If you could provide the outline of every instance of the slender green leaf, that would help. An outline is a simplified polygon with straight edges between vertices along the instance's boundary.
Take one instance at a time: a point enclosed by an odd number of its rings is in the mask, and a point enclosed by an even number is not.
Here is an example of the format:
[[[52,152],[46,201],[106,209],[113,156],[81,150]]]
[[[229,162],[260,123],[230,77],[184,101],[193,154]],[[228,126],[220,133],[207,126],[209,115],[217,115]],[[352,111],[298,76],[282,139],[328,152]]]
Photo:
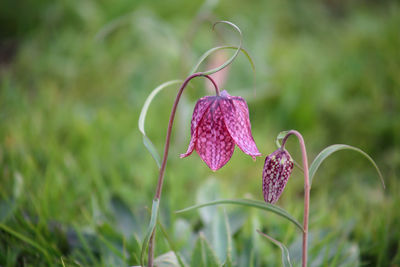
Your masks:
[[[141,259],[140,259],[142,267],[143,266],[145,266],[144,257],[145,259],[146,249],[147,249],[150,238],[154,230],[156,225],[158,212],[159,206],[159,202],[158,198],[153,200],[151,216],[150,222],[143,241],[141,253]]]
[[[170,252],[174,253],[174,255],[176,259],[179,264],[178,266],[185,267],[187,266],[184,262],[181,256],[177,250],[175,245],[171,238],[169,236],[167,231],[160,221],[161,220],[157,219],[157,223],[161,230],[166,240],[172,251]]]
[[[50,262],[50,258],[46,250],[41,246],[37,243],[31,239],[17,232],[5,225],[1,223],[0,224],[0,229],[1,229],[13,236],[30,245],[42,253],[45,257],[48,262],[49,264]]]
[[[286,136],[289,131],[281,131],[277,136],[275,142],[277,147],[280,148],[281,146],[280,140],[281,140]]]
[[[206,266],[207,258],[206,260],[206,255],[203,248],[202,243],[200,238],[199,237],[192,252],[191,265],[193,267],[201,267]]]
[[[203,229],[204,236],[210,241],[210,244],[218,258],[220,262],[225,262],[227,257],[227,249],[228,237],[224,217],[223,208],[215,206],[211,206],[198,210],[201,219],[205,226]],[[221,186],[219,181],[212,176],[199,186],[196,196],[196,203],[202,203],[211,201],[221,198]]]
[[[154,145],[148,137],[144,135],[142,141],[146,148],[152,156],[156,163],[159,169],[161,166],[161,159],[159,153],[158,154],[157,150]]]
[[[138,255],[138,251],[140,254],[141,250],[141,242],[139,238],[136,233],[133,233],[133,236],[131,240],[128,252],[131,253],[131,259],[135,262],[139,263],[140,261],[140,255]]]
[[[196,195],[196,203],[207,203],[214,200],[223,198],[221,195],[222,190],[221,189],[221,185],[219,181],[214,177],[210,177],[202,184],[198,187]],[[210,225],[213,223],[214,219],[218,214],[218,207],[209,206],[211,207],[204,208],[198,211],[201,219],[205,225]]]
[[[302,231],[303,231],[302,225],[293,217],[287,212],[283,209],[277,206],[267,203],[261,201],[246,199],[226,199],[222,200],[218,200],[196,205],[177,211],[175,212],[178,213],[186,212],[188,211],[201,208],[203,207],[224,204],[229,204],[247,206],[256,208],[275,213],[276,214],[290,221],[294,224]]]
[[[312,184],[312,182],[316,172],[324,160],[329,156],[335,152],[346,149],[351,150],[358,152],[363,155],[363,156],[369,160],[376,170],[378,174],[382,184],[383,188],[385,188],[385,185],[383,177],[377,165],[373,159],[366,153],[360,149],[359,148],[348,145],[342,144],[336,144],[328,147],[321,151],[314,160],[310,166],[309,170],[310,180],[310,187]]]
[[[224,208],[224,220],[226,232],[227,238],[227,252],[225,264],[226,267],[230,267],[233,265],[232,258],[232,244],[231,231],[228,216]]]
[[[98,262],[95,257],[92,250],[91,250],[89,245],[87,241],[80,230],[75,224],[73,227],[73,228],[82,246],[86,256],[89,258],[92,264],[98,263]]]
[[[154,265],[158,267],[177,267],[181,266],[179,263],[175,253],[172,251],[170,251],[166,253],[161,255],[154,259]]]
[[[108,255],[108,258],[119,261],[124,258],[123,254],[108,237],[109,234],[113,235],[114,233],[108,231],[114,231],[114,229],[109,225],[105,225],[101,228],[103,228],[100,233],[98,231],[97,236],[102,243],[104,244],[107,249],[106,251]]]
[[[226,227],[225,219],[223,211],[220,206],[216,213],[212,218],[211,223],[207,224],[204,229],[204,233],[210,242],[211,246],[215,252],[218,258],[221,263],[227,262],[228,252],[228,245],[230,233]]]
[[[191,266],[194,267],[220,267],[221,265],[215,252],[211,247],[209,243],[202,232],[200,235],[197,241],[192,255]]]
[[[139,129],[143,136],[143,142],[146,147],[156,162],[159,168],[161,167],[161,162],[160,157],[156,149],[153,144],[147,136],[145,130],[145,125],[146,115],[149,107],[152,101],[157,94],[165,88],[169,86],[177,84],[183,82],[180,80],[171,80],[160,85],[154,89],[146,99],[139,116],[138,125]]]
[[[357,244],[349,241],[348,233],[344,233],[337,229],[333,231],[327,231],[325,228],[320,230],[314,230],[309,232],[308,245],[309,256],[308,261],[308,266],[324,266],[349,267],[360,266],[360,250]],[[293,243],[288,247],[292,264],[295,266],[300,266],[302,258],[302,237],[300,236],[295,239]]]
[[[235,46],[219,46],[210,49],[203,54],[195,65],[190,73],[190,74],[194,74],[198,69],[205,59],[212,54],[217,51],[227,49],[239,49],[239,47]],[[240,48],[240,49],[247,58],[251,65],[253,72],[255,72],[255,65],[253,60],[248,52],[244,48]]]
[[[233,62],[233,61],[237,56],[241,50],[242,44],[242,34],[240,28],[233,23],[228,21],[219,21],[215,23],[213,27],[219,23],[222,23],[227,24],[231,26],[239,33],[240,37],[238,48],[234,54],[234,55],[221,65],[217,67],[206,71],[202,73],[205,75],[209,75],[217,72],[221,70],[226,67]]]
[[[258,233],[276,245],[281,249],[282,261],[283,266],[286,267],[292,267],[288,248],[282,243],[274,239],[268,235],[264,233],[259,230],[257,230]]]
[[[211,247],[213,248],[220,262],[225,264],[225,266],[229,266],[230,257],[229,253],[230,253],[229,249],[230,235],[229,222],[226,221],[226,215],[224,207],[211,206],[198,210],[200,217],[204,225],[203,232],[205,236],[210,242]],[[199,186],[196,197],[196,203],[202,203],[212,201],[221,198],[221,186],[219,181],[213,177],[211,177]]]

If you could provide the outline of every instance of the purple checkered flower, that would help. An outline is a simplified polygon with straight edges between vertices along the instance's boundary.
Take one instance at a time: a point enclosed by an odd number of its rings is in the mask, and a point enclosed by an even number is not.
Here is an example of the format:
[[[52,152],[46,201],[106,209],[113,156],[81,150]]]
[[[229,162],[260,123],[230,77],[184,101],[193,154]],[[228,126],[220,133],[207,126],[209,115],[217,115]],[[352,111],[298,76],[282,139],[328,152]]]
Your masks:
[[[263,172],[263,190],[264,200],[268,203],[273,204],[277,202],[283,191],[285,187],[293,169],[293,161],[290,155],[286,150],[280,148],[274,152],[266,157]]]
[[[230,159],[233,153],[236,144],[243,152],[254,158],[261,155],[257,148],[252,136],[247,103],[243,98],[235,96],[230,96],[224,89],[219,96],[207,96],[200,99],[195,106],[191,123],[191,140],[186,154],[181,154],[181,158],[189,156],[195,150],[211,170],[216,171],[225,165]]]

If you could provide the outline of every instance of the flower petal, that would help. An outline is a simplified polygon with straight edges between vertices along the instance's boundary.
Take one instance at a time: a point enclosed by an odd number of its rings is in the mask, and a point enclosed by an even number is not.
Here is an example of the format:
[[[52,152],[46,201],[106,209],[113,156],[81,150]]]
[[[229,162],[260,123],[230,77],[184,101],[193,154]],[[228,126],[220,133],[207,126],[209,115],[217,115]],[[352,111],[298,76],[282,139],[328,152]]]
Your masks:
[[[192,117],[191,126],[191,139],[186,153],[180,155],[181,159],[188,156],[192,154],[193,150],[194,150],[197,139],[196,129],[203,117],[205,113],[216,98],[217,97],[211,96],[206,96],[197,101],[194,110]]]
[[[195,106],[192,117],[191,126],[191,132],[192,136],[199,123],[203,117],[205,113],[212,103],[216,100],[216,96],[207,96],[198,100]]]
[[[235,142],[243,152],[251,156],[255,159],[255,156],[261,156],[261,153],[259,152],[252,135],[251,130],[251,124],[250,124],[248,107],[246,102],[243,98],[239,97],[232,97],[225,93],[220,95],[229,96],[221,98],[222,109],[224,116],[225,124],[231,136]]]
[[[195,132],[195,134],[191,136],[191,139],[187,150],[186,153],[180,154],[180,158],[183,158],[188,156],[192,154],[193,150],[194,150],[197,139],[197,135]]]
[[[215,101],[204,115],[204,116],[197,128],[197,135],[196,150],[203,161],[207,164],[209,168],[215,171],[221,168],[228,162],[232,155],[234,150],[235,144],[228,131],[225,125],[221,108],[219,101]]]

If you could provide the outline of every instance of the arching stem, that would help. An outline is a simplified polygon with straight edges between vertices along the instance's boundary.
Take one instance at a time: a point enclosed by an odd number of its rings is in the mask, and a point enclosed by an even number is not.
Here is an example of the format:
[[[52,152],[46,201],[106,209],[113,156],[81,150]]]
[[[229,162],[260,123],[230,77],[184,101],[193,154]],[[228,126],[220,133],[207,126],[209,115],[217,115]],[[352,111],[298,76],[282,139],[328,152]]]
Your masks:
[[[171,134],[176,111],[180,98],[189,81],[196,77],[202,76],[210,80],[213,84],[215,88],[216,94],[218,97],[220,93],[217,85],[213,79],[209,76],[201,72],[195,73],[186,78],[180,88],[178,92],[174,103],[171,112],[167,132],[165,144],[163,157],[161,165],[159,172],[159,176],[155,195],[154,199],[160,200],[161,196],[164,178],[165,171],[169,150]],[[148,261],[148,267],[153,267],[154,249],[155,228],[149,240]]]
[[[309,212],[310,190],[309,176],[309,172],[307,156],[306,148],[303,137],[298,131],[294,130],[290,130],[282,140],[282,149],[284,149],[285,144],[287,140],[290,135],[296,135],[299,141],[301,149],[302,155],[303,166],[304,176],[304,210],[303,231],[302,254],[302,267],[307,267],[307,261],[308,239],[308,234]]]

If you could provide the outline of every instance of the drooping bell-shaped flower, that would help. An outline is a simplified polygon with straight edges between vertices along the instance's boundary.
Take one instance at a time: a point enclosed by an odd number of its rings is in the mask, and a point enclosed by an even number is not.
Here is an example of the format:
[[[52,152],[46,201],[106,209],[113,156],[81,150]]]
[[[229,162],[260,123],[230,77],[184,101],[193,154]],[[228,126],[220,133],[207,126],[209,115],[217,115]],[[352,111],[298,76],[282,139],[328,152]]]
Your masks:
[[[230,96],[224,89],[219,96],[207,96],[200,99],[196,104],[193,114],[191,124],[191,140],[186,154],[181,154],[181,158],[189,156],[195,150],[210,169],[214,171],[218,170],[228,162],[232,155],[236,144],[243,152],[254,158],[261,155],[257,148],[252,136],[247,103],[243,98],[235,96]]]
[[[263,172],[263,190],[264,200],[268,203],[273,204],[277,202],[283,191],[285,187],[293,169],[293,161],[290,155],[287,151],[280,147],[278,150],[267,156],[265,162]]]

